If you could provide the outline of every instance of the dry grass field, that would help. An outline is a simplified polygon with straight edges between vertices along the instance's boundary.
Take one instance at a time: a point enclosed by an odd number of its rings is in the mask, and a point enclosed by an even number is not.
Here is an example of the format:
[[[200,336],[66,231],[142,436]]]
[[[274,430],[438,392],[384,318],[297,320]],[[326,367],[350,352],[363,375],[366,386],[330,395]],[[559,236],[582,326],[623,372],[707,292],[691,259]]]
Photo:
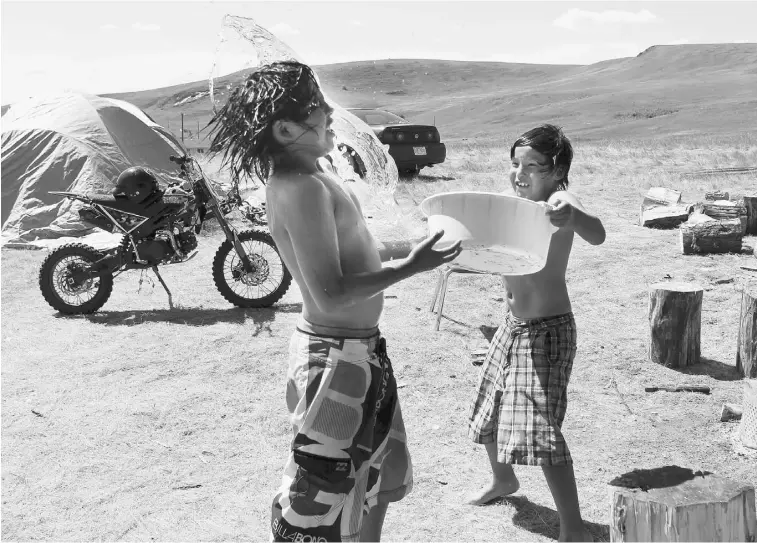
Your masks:
[[[63,318],[44,303],[36,282],[44,251],[2,250],[2,539],[72,541],[261,541],[267,539],[271,499],[280,477],[290,438],[284,395],[288,340],[302,304],[296,286],[270,310],[244,310],[229,306],[212,285],[210,263],[221,238],[216,234],[201,238],[199,255],[187,264],[163,268],[178,308],[170,312],[161,286],[131,271],[116,280],[112,298],[97,314]],[[607,540],[610,509],[608,481],[630,470],[673,464],[712,472],[757,486],[757,456],[743,455],[733,441],[738,424],[718,422],[722,402],[741,403],[742,385],[734,368],[741,285],[751,277],[738,266],[756,262],[752,253],[683,257],[676,230],[654,230],[637,227],[638,204],[651,185],[682,189],[684,201],[702,200],[705,191],[720,187],[741,195],[757,186],[755,175],[681,176],[692,169],[757,165],[757,134],[734,137],[684,137],[653,141],[577,142],[571,186],[586,207],[604,220],[608,240],[597,248],[576,240],[567,276],[580,336],[564,429],[572,451],[584,517],[597,540]],[[559,521],[540,469],[515,468],[523,486],[516,495],[479,509],[463,504],[464,497],[484,483],[489,474],[485,451],[466,439],[466,420],[478,368],[471,363],[470,351],[485,346],[505,307],[496,276],[451,276],[440,332],[433,331],[429,304],[437,274],[429,271],[388,289],[382,325],[397,377],[415,470],[415,488],[405,500],[390,507],[383,534],[386,541],[544,541],[557,538]],[[504,134],[495,142],[451,141],[447,162],[397,186],[396,202],[379,194],[364,202],[370,225],[380,240],[422,235],[426,228],[415,205],[432,193],[450,190],[506,190],[507,146],[515,134]],[[681,372],[650,363],[646,356],[648,285],[667,279],[698,282],[704,289],[700,363]],[[686,383],[711,385],[713,394],[644,392],[644,385]],[[753,248],[757,238],[744,239]]]

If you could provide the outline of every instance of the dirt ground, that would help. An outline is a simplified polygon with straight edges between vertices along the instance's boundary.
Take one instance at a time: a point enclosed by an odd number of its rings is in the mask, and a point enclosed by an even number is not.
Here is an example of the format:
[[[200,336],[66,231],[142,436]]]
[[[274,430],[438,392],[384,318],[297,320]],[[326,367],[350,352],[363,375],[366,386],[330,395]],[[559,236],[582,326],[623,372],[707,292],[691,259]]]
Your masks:
[[[211,541],[267,539],[271,500],[280,478],[290,438],[284,395],[287,346],[302,303],[296,286],[270,310],[242,310],[228,305],[212,284],[210,265],[220,237],[202,237],[199,255],[187,264],[165,267],[162,273],[180,307],[170,312],[161,284],[150,285],[146,275],[139,293],[140,272],[129,272],[116,279],[112,297],[100,312],[84,317],[63,317],[46,305],[39,292],[36,276],[44,251],[2,250],[2,536],[3,540]],[[757,456],[742,449],[734,439],[739,424],[718,421],[723,402],[742,403],[743,385],[734,368],[741,287],[756,276],[738,266],[756,263],[752,253],[684,257],[680,252],[677,230],[652,230],[637,226],[638,204],[654,178],[637,179],[628,157],[613,172],[576,168],[576,192],[589,210],[602,217],[609,236],[598,248],[577,239],[567,274],[579,335],[564,431],[572,451],[583,515],[596,540],[609,540],[610,480],[633,469],[672,465],[705,470],[749,484],[757,484]],[[486,483],[489,469],[484,449],[466,439],[466,423],[478,368],[471,363],[471,351],[485,346],[504,314],[500,281],[494,276],[452,275],[439,332],[432,330],[434,319],[429,307],[437,272],[426,272],[388,289],[381,327],[396,372],[414,466],[415,488],[404,500],[389,509],[383,532],[386,541],[543,541],[557,538],[559,526],[552,498],[539,468],[515,467],[522,489],[514,496],[480,508],[464,505],[464,497]],[[683,370],[665,368],[647,360],[649,284],[665,280],[694,281],[703,286],[700,363]],[[428,171],[402,188],[407,231],[423,230],[407,203],[436,191],[469,188],[481,190],[502,180],[500,175],[465,167],[472,154],[460,148],[445,166]],[[685,383],[710,385],[712,394],[644,392],[645,385]],[[380,238],[398,231],[378,209],[370,221]],[[694,202],[716,181],[688,181],[685,197]],[[741,190],[754,186],[754,179],[727,180]],[[744,246],[754,247],[757,239],[749,237]]]

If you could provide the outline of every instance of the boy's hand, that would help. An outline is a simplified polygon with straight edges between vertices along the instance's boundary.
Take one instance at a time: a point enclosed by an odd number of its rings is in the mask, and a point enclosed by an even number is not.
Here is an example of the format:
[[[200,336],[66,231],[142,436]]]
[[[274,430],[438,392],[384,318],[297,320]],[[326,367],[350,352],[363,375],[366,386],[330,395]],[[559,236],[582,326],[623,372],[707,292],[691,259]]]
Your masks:
[[[550,218],[552,224],[557,227],[573,228],[576,208],[569,202],[559,199],[555,199],[552,203],[552,205],[547,207],[546,213]]]
[[[408,265],[416,272],[431,270],[445,263],[452,261],[462,252],[461,241],[457,241],[451,246],[442,250],[434,250],[433,246],[443,235],[445,231],[441,230],[421,242],[413,248],[407,258]]]

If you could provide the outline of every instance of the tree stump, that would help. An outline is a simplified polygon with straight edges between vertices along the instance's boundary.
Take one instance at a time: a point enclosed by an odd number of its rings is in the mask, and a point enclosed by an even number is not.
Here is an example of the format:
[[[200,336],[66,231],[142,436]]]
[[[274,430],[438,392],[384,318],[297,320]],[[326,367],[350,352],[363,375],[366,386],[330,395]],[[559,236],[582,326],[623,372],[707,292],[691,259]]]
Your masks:
[[[744,379],[743,405],[741,421],[739,429],[739,437],[744,445],[757,450],[757,379]]]
[[[743,199],[744,205],[746,209],[746,220],[747,224],[746,231],[746,235],[757,235],[757,195],[753,195],[749,196],[745,195]]]
[[[649,307],[650,340],[648,353],[651,361],[672,368],[682,368],[699,362],[700,352],[701,309],[704,290],[699,285],[688,283],[658,283],[650,286]]]
[[[740,219],[717,220],[713,219],[702,222],[691,221],[680,225],[680,240],[683,254],[695,254],[741,252],[742,244],[742,223]]]
[[[612,506],[610,528],[610,542],[666,541],[726,541],[743,542],[754,541],[757,530],[757,520],[755,516],[755,492],[754,487],[724,478],[708,472],[696,472],[675,465],[648,470],[635,470],[611,481]]]
[[[753,379],[757,378],[757,287],[753,285],[744,288],[742,292],[742,297],[738,333],[736,359],[736,369],[744,378]]]

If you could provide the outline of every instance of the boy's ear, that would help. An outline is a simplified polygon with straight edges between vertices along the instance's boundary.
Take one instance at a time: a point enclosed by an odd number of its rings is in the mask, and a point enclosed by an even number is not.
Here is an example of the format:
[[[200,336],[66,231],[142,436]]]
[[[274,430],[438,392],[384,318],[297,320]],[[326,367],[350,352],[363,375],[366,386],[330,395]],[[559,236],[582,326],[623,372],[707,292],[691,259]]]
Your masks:
[[[564,165],[560,165],[555,167],[553,172],[555,179],[560,180],[562,180],[565,176],[566,169]]]
[[[293,127],[290,121],[280,119],[275,121],[272,126],[272,134],[275,141],[280,144],[285,144],[291,142],[293,138]]]

